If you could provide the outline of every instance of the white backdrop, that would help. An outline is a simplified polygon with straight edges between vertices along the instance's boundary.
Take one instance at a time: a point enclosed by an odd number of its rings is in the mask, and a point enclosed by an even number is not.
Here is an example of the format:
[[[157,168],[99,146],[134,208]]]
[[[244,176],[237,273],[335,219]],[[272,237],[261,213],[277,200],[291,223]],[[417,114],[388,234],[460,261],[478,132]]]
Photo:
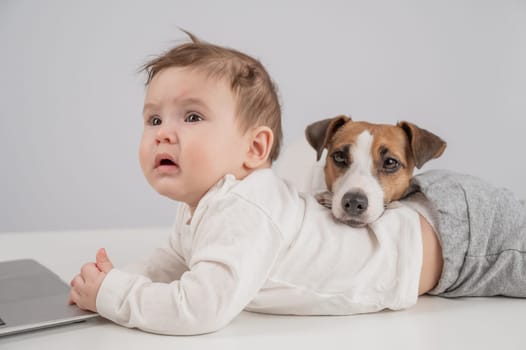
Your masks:
[[[526,199],[525,173],[526,89],[526,0],[344,1],[54,1],[0,0],[0,231],[59,230],[117,227],[165,226],[172,224],[176,203],[157,195],[143,179],[138,162],[138,146],[142,124],[141,116],[144,76],[136,71],[149,58],[169,48],[185,37],[178,27],[185,28],[207,41],[236,48],[260,59],[278,84],[282,101],[285,145],[300,137],[308,123],[342,113],[351,114],[354,119],[390,123],[400,120],[409,120],[443,137],[449,145],[442,159],[430,163],[425,168],[448,168],[479,175],[491,182],[510,188]]]

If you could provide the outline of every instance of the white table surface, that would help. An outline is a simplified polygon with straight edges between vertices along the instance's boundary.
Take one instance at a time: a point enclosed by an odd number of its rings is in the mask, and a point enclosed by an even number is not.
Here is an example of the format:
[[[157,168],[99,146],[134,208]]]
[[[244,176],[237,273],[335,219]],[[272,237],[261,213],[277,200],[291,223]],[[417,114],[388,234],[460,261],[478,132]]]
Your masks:
[[[506,298],[480,298],[446,299],[435,297],[422,297],[416,306],[408,310],[392,312],[388,311],[373,314],[337,317],[308,317],[267,315],[243,312],[228,326],[214,333],[197,336],[161,336],[119,326],[100,318],[81,323],[8,336],[0,338],[0,349],[90,349],[252,349],[393,349],[478,349],[526,349],[526,300]],[[0,233],[0,261],[22,258],[33,258],[52,269],[68,282],[84,262],[94,259],[94,254],[99,247],[105,247],[116,266],[121,266],[149,255],[152,250],[167,238],[168,229],[156,229],[138,230],[101,230],[58,232]]]

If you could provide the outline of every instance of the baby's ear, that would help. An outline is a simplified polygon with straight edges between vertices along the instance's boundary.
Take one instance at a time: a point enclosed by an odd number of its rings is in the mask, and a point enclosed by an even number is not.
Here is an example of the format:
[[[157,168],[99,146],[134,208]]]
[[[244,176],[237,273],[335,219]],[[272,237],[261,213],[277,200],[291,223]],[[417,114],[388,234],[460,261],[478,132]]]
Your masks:
[[[247,157],[244,164],[247,168],[252,169],[259,168],[263,164],[269,161],[270,154],[273,144],[274,138],[272,130],[266,126],[260,126],[251,130],[251,138],[248,152]]]

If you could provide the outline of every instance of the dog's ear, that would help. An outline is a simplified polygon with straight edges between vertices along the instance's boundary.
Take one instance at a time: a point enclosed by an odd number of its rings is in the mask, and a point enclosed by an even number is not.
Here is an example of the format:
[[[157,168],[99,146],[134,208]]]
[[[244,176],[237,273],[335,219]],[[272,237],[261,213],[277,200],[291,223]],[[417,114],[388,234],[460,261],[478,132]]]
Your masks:
[[[404,130],[408,137],[415,162],[418,169],[419,169],[428,161],[440,157],[446,148],[446,142],[434,134],[411,123],[405,121],[401,121],[396,125]]]
[[[343,115],[341,115],[336,117],[322,120],[311,124],[306,128],[305,133],[307,140],[312,147],[317,151],[317,161],[319,161],[321,157],[323,150],[326,146],[328,142],[336,131],[342,126],[349,121],[351,121],[350,117]]]

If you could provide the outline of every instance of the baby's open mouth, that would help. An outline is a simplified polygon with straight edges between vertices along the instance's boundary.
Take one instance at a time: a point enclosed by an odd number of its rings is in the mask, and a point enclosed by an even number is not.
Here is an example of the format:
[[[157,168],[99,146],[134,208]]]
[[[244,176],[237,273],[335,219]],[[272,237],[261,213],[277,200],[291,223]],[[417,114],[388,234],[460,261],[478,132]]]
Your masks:
[[[162,154],[160,154],[156,156],[155,161],[155,168],[162,167],[173,167],[177,166],[177,164],[172,156],[166,153]]]
[[[175,164],[172,160],[168,159],[163,159],[161,160],[159,165],[161,166],[165,165],[170,166],[174,166]]]

